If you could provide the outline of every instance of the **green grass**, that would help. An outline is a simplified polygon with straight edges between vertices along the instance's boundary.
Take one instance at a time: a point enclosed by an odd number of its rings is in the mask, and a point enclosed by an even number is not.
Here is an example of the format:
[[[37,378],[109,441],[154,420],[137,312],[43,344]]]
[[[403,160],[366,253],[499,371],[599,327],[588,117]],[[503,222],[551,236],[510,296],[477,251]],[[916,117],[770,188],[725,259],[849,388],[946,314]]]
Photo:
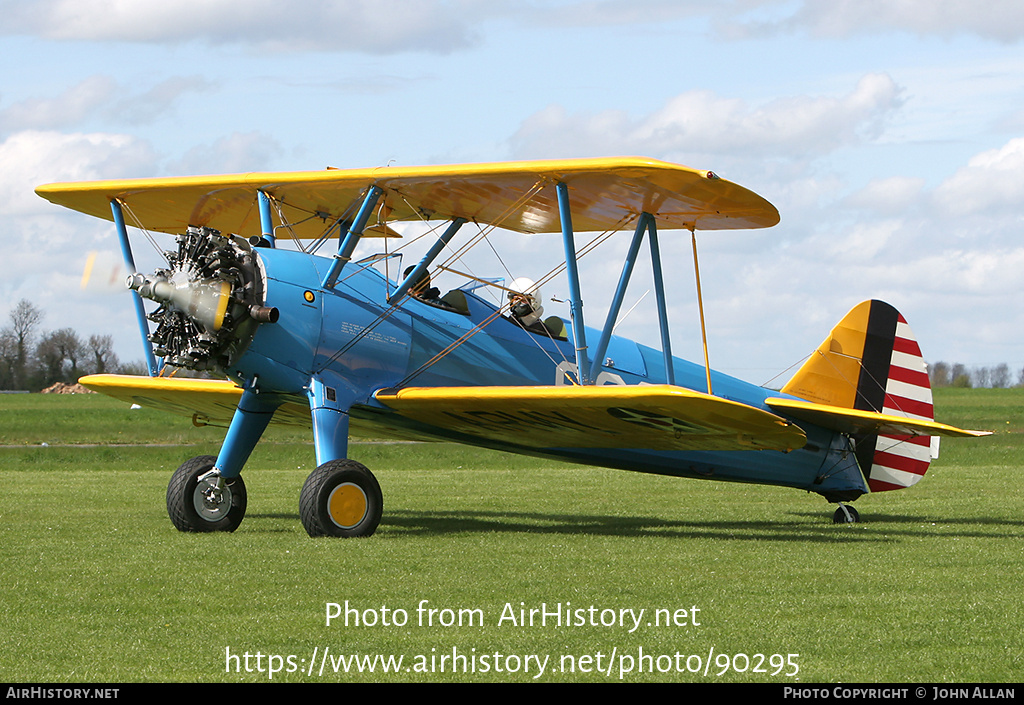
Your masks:
[[[863,524],[834,526],[831,507],[816,496],[785,489],[683,480],[581,467],[445,444],[353,444],[351,455],[373,469],[384,489],[385,515],[376,536],[362,540],[308,539],[298,519],[298,491],[314,464],[311,445],[301,432],[275,433],[257,449],[246,469],[249,513],[235,534],[186,535],[172,529],[163,497],[172,470],[191,456],[216,452],[223,430],[194,428],[187,421],[125,406],[101,397],[0,396],[0,603],[0,680],[10,682],[267,681],[267,672],[225,672],[227,648],[235,654],[289,655],[304,672],[278,673],[274,681],[530,681],[537,671],[464,674],[406,672],[416,656],[489,655],[548,656],[544,681],[618,681],[623,655],[781,654],[799,654],[797,678],[767,673],[694,673],[674,671],[625,675],[623,681],[854,682],[1017,682],[1024,667],[1022,584],[1024,521],[1019,458],[1024,444],[1024,393],[1020,390],[938,390],[939,420],[998,431],[986,440],[943,439],[942,455],[922,483],[906,491],[877,494],[857,502]],[[640,628],[498,625],[504,606],[536,608],[569,602],[573,608],[647,609]],[[393,654],[405,657],[401,673],[305,674],[315,649],[333,654]],[[407,610],[405,626],[326,626],[326,603],[346,603],[361,610]],[[416,609],[422,600],[435,609],[479,609],[484,625],[419,626]],[[651,610],[695,607],[700,626],[646,626]],[[603,667],[615,653],[611,675],[558,671],[562,656],[598,656]]]

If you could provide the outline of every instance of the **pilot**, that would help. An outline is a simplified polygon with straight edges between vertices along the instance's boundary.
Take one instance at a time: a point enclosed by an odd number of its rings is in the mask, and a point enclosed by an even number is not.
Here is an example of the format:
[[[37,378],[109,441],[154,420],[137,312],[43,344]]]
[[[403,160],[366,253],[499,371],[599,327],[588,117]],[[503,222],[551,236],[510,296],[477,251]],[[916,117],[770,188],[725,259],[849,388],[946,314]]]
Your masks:
[[[428,272],[424,271],[417,281],[412,283],[409,289],[409,293],[416,298],[433,303],[439,302],[440,296],[440,292],[438,288],[431,286],[431,280]],[[416,266],[409,266],[404,272],[404,277],[407,278]]]
[[[545,335],[551,335],[551,331],[547,328],[542,319],[544,310],[541,304],[541,293],[538,286],[530,279],[521,277],[514,280],[509,287],[508,295],[511,318],[527,330]]]

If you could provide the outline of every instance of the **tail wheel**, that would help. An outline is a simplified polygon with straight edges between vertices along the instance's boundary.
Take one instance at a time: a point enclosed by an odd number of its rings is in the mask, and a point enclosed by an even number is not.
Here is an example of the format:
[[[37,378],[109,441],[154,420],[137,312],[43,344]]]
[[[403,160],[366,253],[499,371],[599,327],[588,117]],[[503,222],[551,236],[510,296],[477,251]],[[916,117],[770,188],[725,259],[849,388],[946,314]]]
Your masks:
[[[369,469],[354,460],[342,459],[325,463],[312,472],[304,484],[300,497],[300,516],[304,527],[310,536],[357,537],[371,536],[375,531],[382,516],[382,493],[378,482]]]
[[[166,497],[168,513],[172,523],[181,532],[199,532],[234,531],[243,520],[247,504],[247,496],[244,482],[241,477],[226,479],[210,474],[216,461],[215,456],[198,456],[184,463],[175,471],[169,483]]]
[[[858,511],[851,506],[840,504],[833,516],[833,524],[855,523],[859,523],[860,519]]]

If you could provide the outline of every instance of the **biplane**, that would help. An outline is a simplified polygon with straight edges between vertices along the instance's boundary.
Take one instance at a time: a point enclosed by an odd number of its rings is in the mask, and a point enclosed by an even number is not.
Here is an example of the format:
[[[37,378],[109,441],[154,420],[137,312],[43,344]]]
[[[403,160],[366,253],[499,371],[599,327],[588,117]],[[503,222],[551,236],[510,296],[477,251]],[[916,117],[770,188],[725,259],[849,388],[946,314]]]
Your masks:
[[[382,516],[382,491],[372,471],[348,457],[350,429],[361,426],[398,438],[438,439],[597,466],[675,476],[791,487],[819,494],[838,506],[835,522],[859,520],[849,503],[870,492],[907,488],[922,478],[932,458],[932,437],[984,435],[934,422],[928,375],[918,346],[904,318],[886,302],[866,301],[847,314],[780,392],[711,371],[701,311],[704,365],[672,356],[658,233],[691,233],[699,304],[696,231],[771,227],[780,220],[776,208],[757,194],[709,172],[639,157],[105,181],[42,185],[36,193],[54,203],[115,223],[151,376],[92,375],[80,380],[88,387],[132,403],[187,414],[196,422],[228,427],[218,455],[192,458],[174,472],[167,489],[167,509],[174,526],[183,531],[234,531],[245,516],[247,497],[241,470],[270,422],[310,425],[317,465],[300,490],[300,518],[309,535],[348,537],[373,535]],[[454,271],[462,248],[499,229],[508,236],[548,232],[561,237],[570,316],[540,318],[539,281],[502,283],[474,276],[442,295],[429,276]],[[596,240],[632,231],[632,239],[603,325],[586,327],[578,265],[579,233],[600,233]],[[643,240],[650,248],[662,349],[647,347],[613,333]],[[380,256],[352,261],[362,238],[397,235],[396,226],[412,221],[429,224],[429,248],[419,261],[394,278],[379,270]],[[137,273],[127,225],[176,236],[176,248],[163,252],[167,263],[151,274]],[[208,372],[220,379],[174,377],[175,367]],[[497,288],[497,302],[483,294]]]

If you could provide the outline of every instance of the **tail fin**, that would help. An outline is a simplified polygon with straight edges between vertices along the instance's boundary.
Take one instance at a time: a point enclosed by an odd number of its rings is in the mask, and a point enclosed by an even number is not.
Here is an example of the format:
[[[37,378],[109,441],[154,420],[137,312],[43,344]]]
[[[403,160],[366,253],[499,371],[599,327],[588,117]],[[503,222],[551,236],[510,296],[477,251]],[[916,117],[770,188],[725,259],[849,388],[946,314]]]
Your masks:
[[[840,322],[816,351],[781,391],[815,402],[845,408],[929,421],[934,419],[932,397],[927,370],[918,345],[905,319],[896,309],[884,302],[873,300],[856,305]],[[923,477],[932,459],[931,436],[884,435],[855,435],[857,459],[872,491],[901,489],[913,485]]]

